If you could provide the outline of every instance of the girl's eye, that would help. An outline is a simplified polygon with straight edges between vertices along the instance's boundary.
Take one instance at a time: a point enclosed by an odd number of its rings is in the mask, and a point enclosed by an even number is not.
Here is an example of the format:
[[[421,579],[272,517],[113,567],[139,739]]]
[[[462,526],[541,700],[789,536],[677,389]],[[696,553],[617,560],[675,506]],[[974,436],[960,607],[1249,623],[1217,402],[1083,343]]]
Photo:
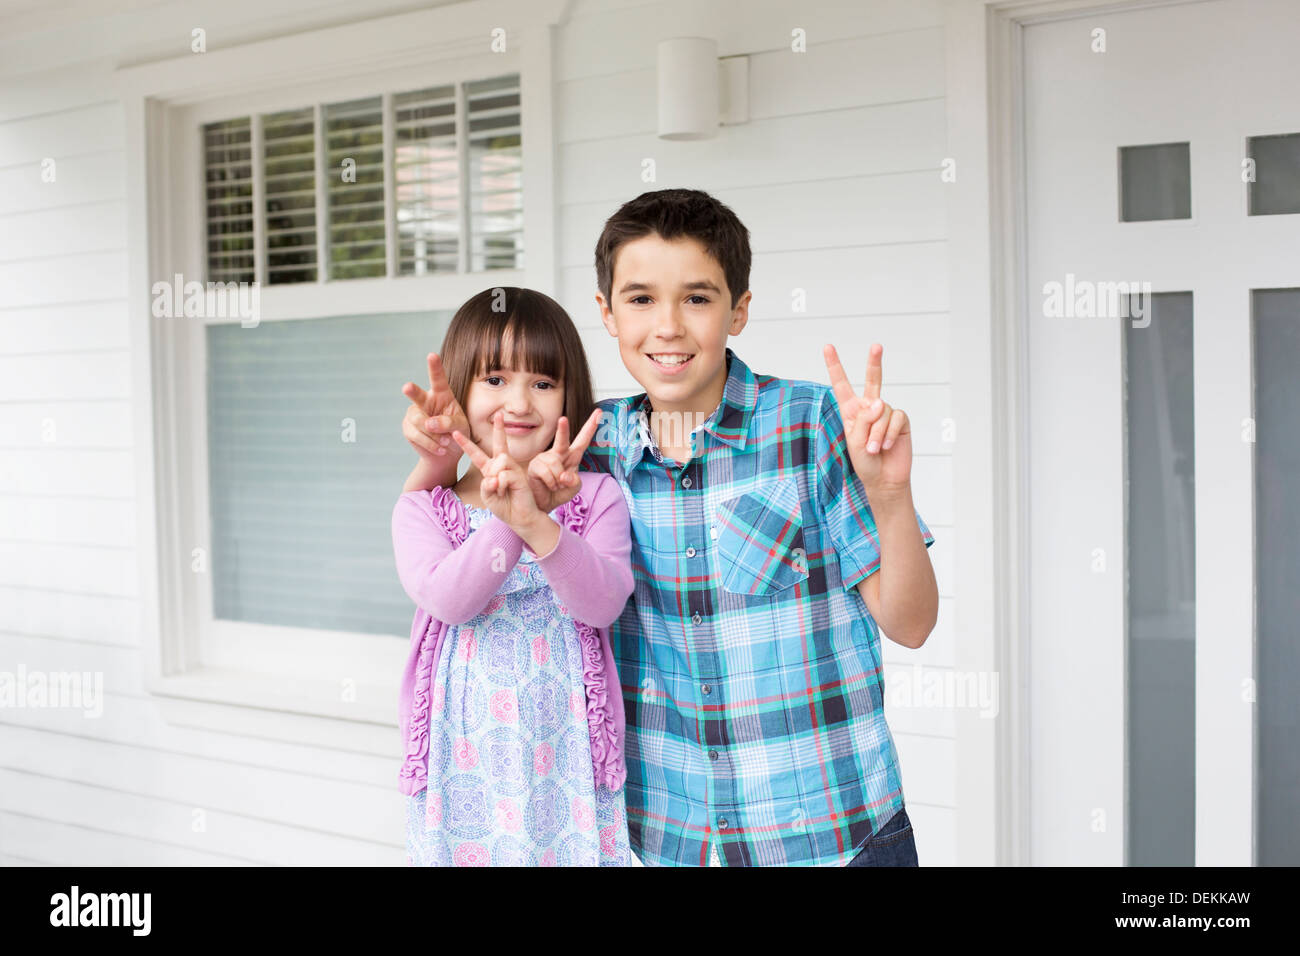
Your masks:
[[[547,381],[543,380],[536,383],[537,385],[544,386],[548,389],[551,389],[555,387],[554,383]]]
[[[493,380],[501,380],[502,377],[497,375],[490,375],[485,378],[484,381],[492,385]]]

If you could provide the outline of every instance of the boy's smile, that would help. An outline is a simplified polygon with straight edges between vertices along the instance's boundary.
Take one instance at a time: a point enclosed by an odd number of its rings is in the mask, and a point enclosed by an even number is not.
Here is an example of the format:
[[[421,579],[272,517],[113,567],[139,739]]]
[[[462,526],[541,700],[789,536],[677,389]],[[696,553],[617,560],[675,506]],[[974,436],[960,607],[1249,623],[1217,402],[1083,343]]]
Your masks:
[[[653,233],[622,244],[616,255],[609,303],[597,292],[603,322],[610,334],[617,337],[623,363],[649,396],[655,415],[706,416],[713,412],[721,400],[726,379],[725,352],[728,336],[740,333],[746,323],[751,293],[747,290],[733,309],[722,267],[698,240],[684,237],[669,241]],[[689,459],[689,426],[676,449]],[[657,441],[662,432],[651,422]],[[662,451],[674,450],[660,441]]]

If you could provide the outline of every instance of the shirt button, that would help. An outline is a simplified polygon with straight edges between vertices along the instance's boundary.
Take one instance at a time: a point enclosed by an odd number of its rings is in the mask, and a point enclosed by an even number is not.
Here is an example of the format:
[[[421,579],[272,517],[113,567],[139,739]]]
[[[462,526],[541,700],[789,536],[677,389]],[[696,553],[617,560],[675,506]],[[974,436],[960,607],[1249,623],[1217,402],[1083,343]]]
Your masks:
[[[716,527],[710,527],[710,534],[711,538],[716,539],[718,534]]]
[[[686,557],[694,557],[696,552],[693,547],[688,547],[686,551]]]
[[[692,615],[692,623],[698,626],[702,623],[702,616],[697,612]]]
[[[716,750],[709,750],[708,755],[710,760],[715,761],[718,759],[718,754]]]
[[[701,690],[703,694],[707,695],[711,693],[711,685],[707,683],[702,685]]]
[[[728,822],[726,818],[720,818],[718,822],[719,829],[724,830],[728,828]]]
[[[692,481],[689,474],[682,479],[682,486],[685,488],[690,488],[692,485]]]

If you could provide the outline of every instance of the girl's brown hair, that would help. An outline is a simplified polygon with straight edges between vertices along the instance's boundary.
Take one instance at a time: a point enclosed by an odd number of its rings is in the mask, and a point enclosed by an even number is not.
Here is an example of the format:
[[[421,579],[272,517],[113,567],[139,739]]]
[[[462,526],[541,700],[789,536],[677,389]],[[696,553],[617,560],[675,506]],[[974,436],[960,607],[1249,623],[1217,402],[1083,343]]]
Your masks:
[[[466,405],[470,384],[480,375],[491,369],[520,368],[530,373],[546,375],[564,384],[564,415],[568,418],[571,437],[582,427],[596,405],[589,370],[581,339],[570,317],[561,305],[543,293],[520,287],[493,287],[476,294],[458,309],[445,335],[440,356],[451,390],[463,409]],[[503,344],[509,341],[511,354],[503,356]]]

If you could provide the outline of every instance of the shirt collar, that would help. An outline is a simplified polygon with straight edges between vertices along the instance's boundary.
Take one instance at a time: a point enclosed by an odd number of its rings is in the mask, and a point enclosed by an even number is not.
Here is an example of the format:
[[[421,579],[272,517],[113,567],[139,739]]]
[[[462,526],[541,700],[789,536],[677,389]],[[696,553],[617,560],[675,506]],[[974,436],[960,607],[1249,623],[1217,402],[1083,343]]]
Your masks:
[[[750,369],[730,348],[725,348],[727,375],[722,398],[712,415],[697,429],[712,435],[721,442],[739,450],[745,449],[750,421],[756,401],[758,389],[756,378]],[[630,470],[638,464],[647,450],[655,457],[660,457],[650,427],[648,415],[651,410],[648,394],[643,392],[631,399],[626,427],[621,437],[620,450],[626,469]]]

